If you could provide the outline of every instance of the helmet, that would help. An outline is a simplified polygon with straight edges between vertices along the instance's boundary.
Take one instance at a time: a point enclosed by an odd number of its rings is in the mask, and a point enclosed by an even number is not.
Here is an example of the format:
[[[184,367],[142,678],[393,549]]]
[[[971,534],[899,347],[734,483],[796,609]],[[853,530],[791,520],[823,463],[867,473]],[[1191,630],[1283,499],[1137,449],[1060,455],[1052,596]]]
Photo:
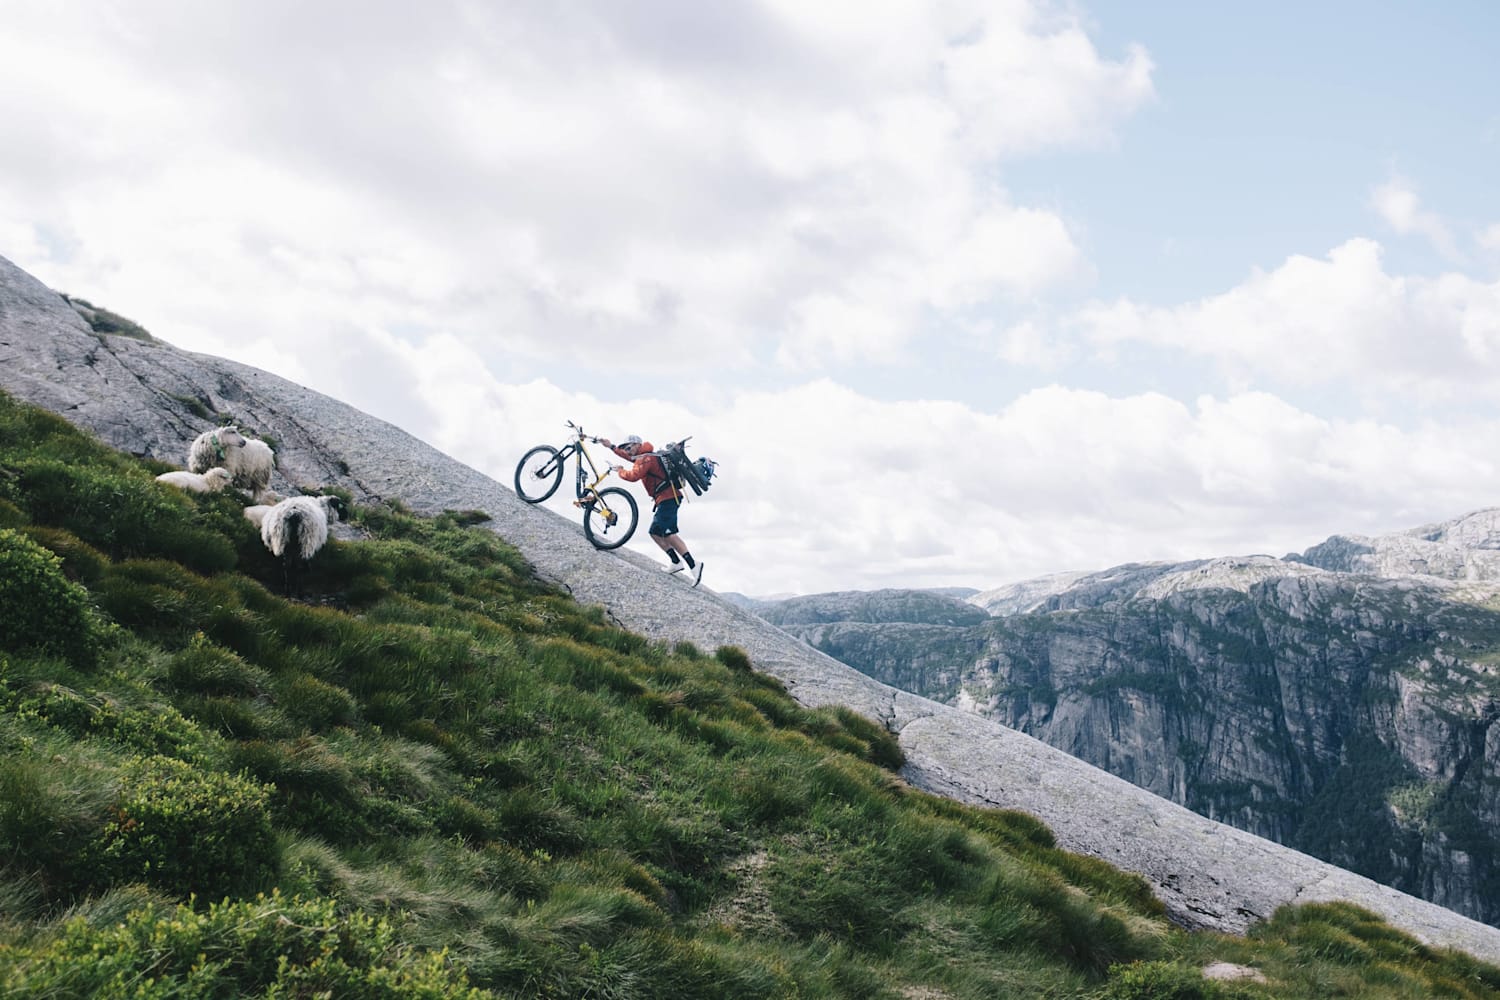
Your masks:
[[[643,439],[638,435],[632,434],[625,438],[622,444],[639,446],[643,443]]]

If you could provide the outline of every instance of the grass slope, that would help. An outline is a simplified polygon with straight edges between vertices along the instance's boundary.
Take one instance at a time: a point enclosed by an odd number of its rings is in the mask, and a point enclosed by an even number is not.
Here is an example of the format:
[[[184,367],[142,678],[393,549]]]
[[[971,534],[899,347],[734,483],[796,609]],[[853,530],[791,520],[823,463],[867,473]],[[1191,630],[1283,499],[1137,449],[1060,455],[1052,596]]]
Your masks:
[[[888,734],[851,712],[803,709],[735,648],[669,647],[621,630],[537,580],[515,551],[463,514],[422,520],[391,506],[357,511],[366,541],[331,543],[315,560],[300,603],[277,596],[280,575],[232,496],[190,497],[154,483],[155,468],[106,449],[59,418],[0,397],[0,995],[20,997],[800,997],[807,998],[1500,996],[1500,969],[1425,947],[1354,907],[1321,905],[1284,910],[1247,940],[1182,932],[1169,926],[1142,880],[1055,847],[1050,832],[1025,814],[969,808],[910,789],[897,776],[901,752]],[[1197,970],[1216,960],[1256,966],[1268,982],[1207,982]]]

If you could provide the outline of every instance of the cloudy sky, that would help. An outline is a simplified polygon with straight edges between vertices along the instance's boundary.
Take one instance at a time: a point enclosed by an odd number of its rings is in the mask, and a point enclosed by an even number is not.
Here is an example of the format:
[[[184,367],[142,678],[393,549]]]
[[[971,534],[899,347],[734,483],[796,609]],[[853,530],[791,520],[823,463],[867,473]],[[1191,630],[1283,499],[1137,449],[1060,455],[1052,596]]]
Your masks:
[[[1500,70],[1500,6],[1486,0],[1224,4],[1022,0],[427,1],[0,0],[0,253],[52,286],[129,316],[169,343],[262,366],[385,418],[505,483],[529,444],[562,441],[569,418],[604,436],[685,437],[721,463],[721,482],[682,512],[684,531],[715,589],[761,594],[902,586],[995,586],[1027,577],[1134,561],[1299,551],[1334,533],[1388,533],[1500,502]]]

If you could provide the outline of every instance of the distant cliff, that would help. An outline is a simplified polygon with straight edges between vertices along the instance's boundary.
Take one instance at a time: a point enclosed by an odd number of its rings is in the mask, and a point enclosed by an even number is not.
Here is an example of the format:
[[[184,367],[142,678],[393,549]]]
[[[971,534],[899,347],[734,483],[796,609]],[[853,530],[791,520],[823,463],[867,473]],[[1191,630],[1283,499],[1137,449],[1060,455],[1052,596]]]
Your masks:
[[[1382,538],[1338,536],[1300,555],[1135,565],[986,592],[971,599],[991,607],[1033,609],[958,627],[918,614],[906,622],[826,621],[782,625],[815,647],[886,683],[1001,721],[1199,813],[1292,846],[1493,924],[1500,919],[1500,586],[1500,508]]]

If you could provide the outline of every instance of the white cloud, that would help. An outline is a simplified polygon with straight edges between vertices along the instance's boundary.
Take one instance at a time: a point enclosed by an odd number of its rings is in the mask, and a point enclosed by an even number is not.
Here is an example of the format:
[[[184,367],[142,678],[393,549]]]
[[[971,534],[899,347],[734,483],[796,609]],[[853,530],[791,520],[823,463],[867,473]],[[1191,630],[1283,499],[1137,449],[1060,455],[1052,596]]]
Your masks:
[[[1040,14],[1032,3],[895,3],[876,16],[859,4],[722,3],[700,17],[677,5],[589,3],[534,9],[466,4],[365,4],[357,18],[283,1],[193,9],[161,0],[133,5],[128,19],[101,5],[23,7],[0,40],[0,103],[9,150],[0,192],[0,225],[18,262],[51,281],[145,316],[164,339],[199,350],[270,338],[285,350],[337,319],[394,330],[447,331],[492,359],[499,348],[521,357],[590,356],[630,341],[655,369],[692,360],[733,366],[773,357],[805,367],[848,358],[856,336],[895,359],[929,314],[1044,291],[1081,273],[1081,255],[1064,220],[1044,208],[1016,204],[994,181],[1002,158],[1045,147],[1098,144],[1151,94],[1150,61],[1137,49],[1114,61],[1098,53],[1071,14]]]
[[[1450,228],[1438,214],[1422,208],[1418,193],[1408,180],[1396,177],[1375,188],[1371,196],[1372,205],[1387,224],[1399,235],[1419,235],[1426,238],[1441,255],[1450,260],[1461,259]]]
[[[1050,23],[1036,8],[1012,6],[1011,10],[976,29],[973,39],[951,47],[943,57],[946,81],[965,119],[967,137],[981,149],[993,151],[1022,151],[1071,142],[1098,144],[1110,139],[1114,123],[1154,97],[1151,75],[1155,66],[1142,47],[1132,46],[1123,62],[1104,61],[1078,23],[1068,17]]]
[[[1500,252],[1500,222],[1488,226],[1481,230],[1477,237],[1478,244],[1484,251],[1492,253]]]
[[[1049,370],[1058,368],[1072,359],[1075,351],[1066,339],[1053,336],[1045,327],[1034,321],[1027,320],[1002,330],[996,338],[996,356],[1008,364]]]
[[[1272,272],[1255,271],[1244,283],[1220,295],[1175,307],[1149,307],[1127,300],[1081,309],[1074,324],[1098,350],[1118,350],[1134,342],[1212,358],[1233,374],[1301,386],[1341,383],[1371,392],[1416,393],[1431,401],[1450,398],[1456,385],[1493,388],[1500,383],[1500,282],[1487,283],[1454,273],[1433,278],[1393,276],[1384,270],[1378,243],[1355,238],[1333,249],[1324,260],[1294,255]]]
[[[679,416],[696,425],[702,446],[723,463],[722,484],[683,512],[684,532],[701,556],[722,562],[720,586],[752,593],[930,585],[985,586],[1066,569],[1095,569],[1137,560],[1300,550],[1338,531],[1389,532],[1492,503],[1500,483],[1487,443],[1500,428],[1493,420],[1455,432],[1430,427],[1407,431],[1372,421],[1326,421],[1264,393],[1201,399],[1190,407],[1156,394],[1122,398],[1056,387],[1032,391],[998,414],[941,402],[879,403],[828,382],[814,382],[783,393],[743,394],[719,412]]]
[[[1200,399],[1190,406],[1154,393],[1124,398],[1054,386],[1028,393],[997,413],[939,401],[881,402],[822,379],[778,392],[746,392],[699,410],[652,398],[613,404],[543,381],[514,386],[493,379],[457,341],[444,341],[400,358],[436,410],[424,438],[509,486],[516,461],[531,444],[566,440],[565,416],[606,437],[638,432],[657,443],[692,433],[691,451],[718,459],[722,474],[707,496],[689,501],[681,516],[685,540],[714,567],[712,587],[754,594],[941,585],[987,586],[1061,570],[1102,568],[1131,561],[1299,551],[1336,532],[1376,533],[1410,527],[1487,505],[1500,490],[1500,469],[1489,454],[1500,421],[1406,430],[1368,420],[1328,421],[1262,392]],[[644,534],[630,546],[660,558]],[[552,508],[569,519],[575,513],[559,500]]]

